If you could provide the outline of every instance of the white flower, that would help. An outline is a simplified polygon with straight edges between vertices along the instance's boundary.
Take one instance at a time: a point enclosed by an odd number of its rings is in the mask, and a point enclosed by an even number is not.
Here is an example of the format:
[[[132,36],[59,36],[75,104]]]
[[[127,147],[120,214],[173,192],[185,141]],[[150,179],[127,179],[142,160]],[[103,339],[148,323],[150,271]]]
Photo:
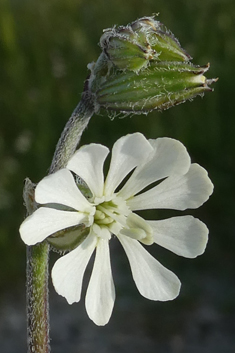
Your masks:
[[[147,140],[140,132],[120,138],[114,145],[108,174],[104,182],[103,168],[109,149],[99,144],[92,144],[81,147],[70,160],[66,168],[44,178],[37,186],[35,192],[35,200],[42,206],[24,221],[20,228],[21,237],[26,244],[33,245],[66,228],[79,225],[78,236],[84,228],[88,234],[82,242],[71,251],[57,260],[52,270],[52,278],[55,290],[71,304],[80,300],[82,283],[85,270],[92,254],[96,248],[94,265],[86,295],[85,304],[88,315],[98,325],[105,325],[110,319],[115,299],[115,293],[110,262],[109,241],[114,234],[123,246],[129,261],[134,281],[141,295],[149,299],[165,301],[174,299],[179,294],[180,282],[176,275],[164,267],[144,249],[141,243],[148,245],[155,243],[181,256],[192,258],[204,253],[208,237],[208,229],[201,221],[191,216],[181,216],[163,220],[147,221],[132,211],[151,209],[167,209],[182,210],[199,207],[208,199],[213,190],[213,186],[205,170],[197,164],[191,164],[190,158],[184,146],[178,141],[168,138],[159,138],[155,140]],[[72,172],[78,175],[87,185],[91,192],[90,197],[81,192]],[[140,192],[153,183],[156,184],[147,191]],[[126,179],[124,186],[120,185]],[[76,239],[76,230],[73,235]]]

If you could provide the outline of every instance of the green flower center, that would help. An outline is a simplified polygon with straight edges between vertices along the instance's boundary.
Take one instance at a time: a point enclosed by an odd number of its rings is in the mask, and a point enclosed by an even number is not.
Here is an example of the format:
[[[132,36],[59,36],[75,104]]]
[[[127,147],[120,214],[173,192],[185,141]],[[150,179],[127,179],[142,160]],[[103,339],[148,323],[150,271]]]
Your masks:
[[[93,228],[94,231],[98,237],[103,237],[103,234],[104,229],[106,234],[105,239],[107,236],[107,230],[111,238],[111,234],[117,234],[122,228],[126,226],[126,222],[127,216],[132,212],[126,204],[125,200],[115,195],[111,200],[105,201],[98,203],[101,200],[98,200],[94,217],[94,221]],[[95,201],[96,204],[96,200]]]

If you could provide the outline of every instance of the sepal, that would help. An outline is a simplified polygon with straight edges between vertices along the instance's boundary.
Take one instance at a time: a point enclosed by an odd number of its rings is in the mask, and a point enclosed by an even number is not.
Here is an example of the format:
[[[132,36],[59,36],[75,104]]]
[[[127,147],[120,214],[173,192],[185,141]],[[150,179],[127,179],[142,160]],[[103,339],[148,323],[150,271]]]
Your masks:
[[[57,232],[47,238],[47,242],[51,245],[52,249],[59,251],[70,251],[74,249],[82,243],[88,235],[90,231],[90,228],[82,224],[77,226],[67,228]]]

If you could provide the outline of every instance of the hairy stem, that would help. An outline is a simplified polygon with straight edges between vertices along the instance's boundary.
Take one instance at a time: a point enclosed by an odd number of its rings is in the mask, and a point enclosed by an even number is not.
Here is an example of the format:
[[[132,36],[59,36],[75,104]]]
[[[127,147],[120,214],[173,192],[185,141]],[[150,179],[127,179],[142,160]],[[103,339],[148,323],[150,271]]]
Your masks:
[[[26,274],[27,306],[27,331],[28,353],[50,353],[49,334],[49,321],[48,298],[48,268],[49,246],[48,242],[44,242],[36,245],[27,247],[27,270]],[[34,197],[35,184],[34,184],[26,177],[24,189],[24,200],[28,216],[36,210],[37,206]]]
[[[51,165],[49,173],[50,174],[66,166],[67,162],[74,153],[79,142],[82,134],[84,130],[87,126],[91,117],[94,112],[94,107],[91,95],[87,91],[83,93],[81,101],[75,109],[72,115],[68,121],[65,127],[57,144],[53,159]]]
[[[27,332],[28,338],[28,353],[50,353],[49,332],[49,321],[48,298],[48,267],[49,245],[46,241],[37,245],[27,247],[27,319],[28,328]]]
[[[45,241],[42,243],[28,247],[27,252],[27,315],[28,327],[27,331],[28,335],[28,353],[50,353],[49,322],[48,289],[48,271],[49,249],[49,244]],[[68,161],[75,151],[84,130],[87,126],[91,117],[94,112],[94,106],[92,97],[85,89],[81,101],[78,105],[67,123],[57,144],[56,148],[50,169],[49,174],[53,173],[66,166]],[[32,214],[37,208],[34,196],[35,185],[28,179],[25,180],[24,199],[28,215]]]

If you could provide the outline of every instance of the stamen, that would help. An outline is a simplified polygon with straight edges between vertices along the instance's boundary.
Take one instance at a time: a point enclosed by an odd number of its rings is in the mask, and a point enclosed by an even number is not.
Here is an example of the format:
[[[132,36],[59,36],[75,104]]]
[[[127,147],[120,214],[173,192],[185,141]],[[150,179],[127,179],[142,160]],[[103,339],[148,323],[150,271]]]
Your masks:
[[[126,217],[123,215],[122,215],[115,213],[100,205],[99,204],[99,209],[102,211],[114,220],[119,223],[121,223],[124,227],[126,224]],[[114,211],[117,212],[117,209]]]
[[[95,221],[102,220],[106,219],[105,218],[105,214],[101,211],[97,209],[96,208],[95,216],[94,217]]]

